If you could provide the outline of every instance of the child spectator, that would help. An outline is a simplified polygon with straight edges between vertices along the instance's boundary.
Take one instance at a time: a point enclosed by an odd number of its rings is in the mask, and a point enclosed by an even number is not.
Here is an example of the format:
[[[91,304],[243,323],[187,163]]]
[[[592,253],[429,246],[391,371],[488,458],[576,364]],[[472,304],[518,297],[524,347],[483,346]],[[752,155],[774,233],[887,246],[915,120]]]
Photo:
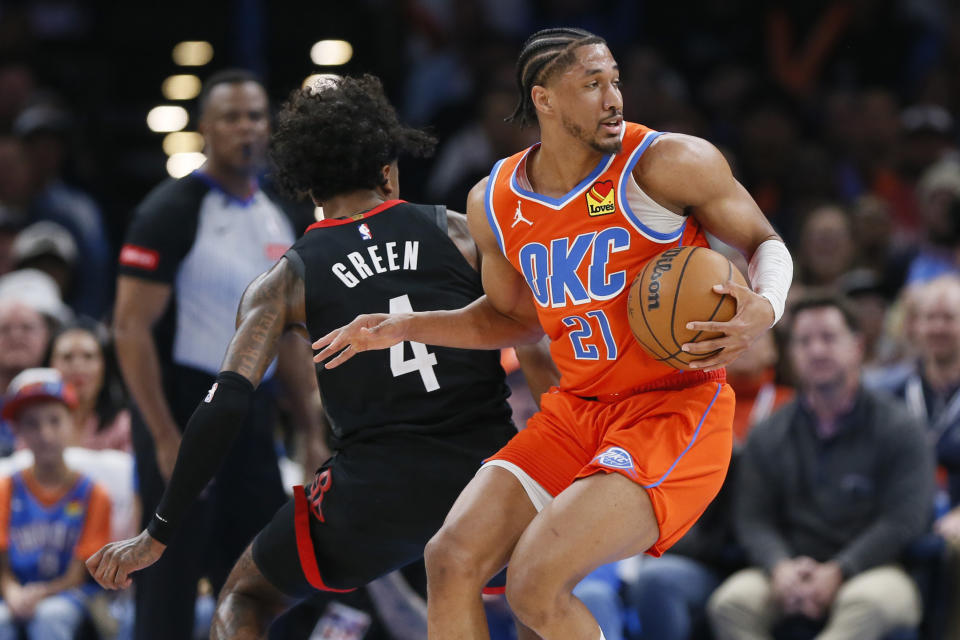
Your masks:
[[[0,622],[0,640],[15,639],[22,630],[29,640],[71,640],[83,620],[85,596],[92,590],[83,561],[110,539],[110,502],[105,490],[84,475],[68,468],[64,460],[64,448],[73,434],[72,407],[75,403],[75,393],[56,370],[35,368],[24,371],[11,382],[2,414],[33,454],[32,466],[0,480]]]

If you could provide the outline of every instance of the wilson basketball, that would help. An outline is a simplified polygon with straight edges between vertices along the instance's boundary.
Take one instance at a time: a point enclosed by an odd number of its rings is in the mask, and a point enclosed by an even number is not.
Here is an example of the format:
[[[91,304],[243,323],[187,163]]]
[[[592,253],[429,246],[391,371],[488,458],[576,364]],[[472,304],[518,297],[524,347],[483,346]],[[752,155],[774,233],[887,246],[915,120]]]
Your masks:
[[[629,320],[634,336],[642,347],[654,358],[678,369],[688,370],[691,362],[713,356],[717,351],[706,354],[689,354],[681,350],[682,344],[720,337],[720,333],[688,330],[686,324],[692,321],[728,321],[736,312],[736,300],[728,294],[717,294],[712,288],[731,279],[745,286],[746,281],[738,269],[723,255],[705,247],[675,247],[662,252],[651,259],[631,285],[628,302]]]

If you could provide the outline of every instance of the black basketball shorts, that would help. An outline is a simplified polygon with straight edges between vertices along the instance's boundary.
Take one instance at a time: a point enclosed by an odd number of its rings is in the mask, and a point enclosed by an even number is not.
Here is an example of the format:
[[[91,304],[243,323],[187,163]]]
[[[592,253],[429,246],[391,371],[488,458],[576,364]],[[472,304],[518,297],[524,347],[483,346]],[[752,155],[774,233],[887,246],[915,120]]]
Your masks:
[[[319,469],[310,487],[295,487],[294,497],[280,509],[253,541],[253,558],[261,573],[278,589],[293,598],[304,598],[317,591],[348,592],[422,557],[426,543],[437,532],[457,497],[476,473],[484,459],[493,454],[517,432],[511,423],[503,423],[449,436],[395,433],[353,443],[339,451]]]

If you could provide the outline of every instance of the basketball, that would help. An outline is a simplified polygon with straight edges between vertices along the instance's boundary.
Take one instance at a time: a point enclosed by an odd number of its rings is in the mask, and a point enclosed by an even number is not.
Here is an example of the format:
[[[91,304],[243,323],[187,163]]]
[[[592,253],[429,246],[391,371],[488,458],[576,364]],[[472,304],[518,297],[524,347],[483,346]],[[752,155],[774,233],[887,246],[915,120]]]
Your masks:
[[[681,351],[682,344],[720,337],[721,333],[688,330],[686,324],[692,321],[729,321],[736,312],[736,300],[728,294],[718,294],[712,290],[713,286],[732,280],[746,287],[746,281],[738,269],[722,254],[703,247],[676,247],[666,250],[650,259],[631,285],[628,301],[629,322],[636,340],[653,358],[682,370],[689,370],[691,362],[711,357],[719,351],[703,354],[691,354]]]

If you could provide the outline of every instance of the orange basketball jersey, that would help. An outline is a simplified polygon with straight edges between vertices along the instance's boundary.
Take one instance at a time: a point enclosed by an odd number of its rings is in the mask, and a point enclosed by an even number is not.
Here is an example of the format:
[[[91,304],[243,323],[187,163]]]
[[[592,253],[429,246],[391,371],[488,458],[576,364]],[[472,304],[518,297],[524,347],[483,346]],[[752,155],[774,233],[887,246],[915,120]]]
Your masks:
[[[505,256],[525,278],[533,294],[541,324],[551,340],[551,353],[562,374],[561,389],[583,397],[625,392],[671,377],[663,382],[672,386],[682,377],[698,378],[703,372],[681,372],[650,357],[634,340],[628,321],[627,299],[630,284],[651,257],[670,247],[682,245],[708,246],[698,221],[666,210],[643,192],[631,174],[635,164],[661,133],[637,124],[625,123],[621,153],[605,155],[594,170],[568,194],[557,199],[534,193],[526,176],[526,159],[538,144],[499,162],[493,168],[486,187],[485,200],[487,218]]]

